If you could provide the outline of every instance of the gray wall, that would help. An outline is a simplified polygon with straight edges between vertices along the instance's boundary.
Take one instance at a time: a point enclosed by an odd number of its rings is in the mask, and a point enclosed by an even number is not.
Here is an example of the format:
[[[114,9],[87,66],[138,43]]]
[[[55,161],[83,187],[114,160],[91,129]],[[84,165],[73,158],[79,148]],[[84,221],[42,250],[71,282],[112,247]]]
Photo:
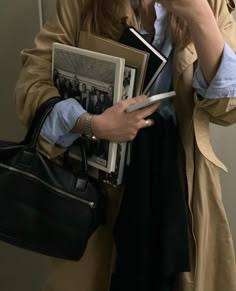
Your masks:
[[[14,98],[13,92],[15,83],[20,66],[20,61],[19,54],[21,49],[32,44],[33,37],[38,28],[37,9],[36,1],[25,0],[24,5],[20,4],[15,5],[15,1],[11,0],[1,0],[0,23],[0,30],[2,39],[1,44],[0,60],[1,66],[0,76],[1,76],[0,90],[1,94],[0,109],[5,108],[5,110],[1,110],[0,134],[6,138],[15,139],[21,135],[23,131],[21,126],[18,121],[15,113]]]
[[[0,87],[1,96],[0,101],[0,139],[18,140],[23,137],[24,129],[18,121],[15,111],[14,91],[14,87],[20,68],[20,59],[19,55],[22,48],[31,47],[35,35],[39,28],[38,23],[38,4],[36,0],[26,0],[17,2],[12,0],[1,0],[2,6],[0,13],[0,28],[1,42],[0,61],[1,65],[0,80],[1,80]],[[45,279],[47,268],[47,259],[43,256],[38,255],[12,247],[4,243],[0,243],[0,291],[39,291]],[[236,169],[236,157],[235,153],[236,143],[236,125],[226,129],[224,129],[212,125],[212,136],[213,146],[219,156],[225,163],[228,167],[229,171],[227,175],[222,173],[221,178],[222,182],[223,198],[234,239],[236,243],[236,230],[235,213],[236,197],[235,193],[236,181],[235,177]],[[53,13],[56,0],[50,1],[43,1],[44,20]]]
[[[55,8],[56,0],[51,0],[49,1],[43,1],[43,19],[44,21],[49,18],[52,14],[53,15]]]
[[[18,140],[22,139],[25,130],[18,120],[15,111],[14,88],[20,68],[20,52],[23,48],[32,46],[34,37],[39,29],[38,12],[38,5],[36,0],[26,0],[22,1],[8,0],[1,0],[0,21],[0,33],[1,37],[0,60],[1,67],[0,76],[0,90],[1,94],[0,103],[0,139]],[[47,260],[42,256],[21,250],[0,242],[0,291],[37,291],[41,290],[41,286],[44,282],[47,269]]]

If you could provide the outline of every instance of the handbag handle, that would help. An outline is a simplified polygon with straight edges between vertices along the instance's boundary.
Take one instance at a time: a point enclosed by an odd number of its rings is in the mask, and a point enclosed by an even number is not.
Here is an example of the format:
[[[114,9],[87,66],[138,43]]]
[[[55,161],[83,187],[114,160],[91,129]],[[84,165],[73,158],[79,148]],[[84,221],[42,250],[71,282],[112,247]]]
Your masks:
[[[33,152],[37,151],[37,145],[41,130],[44,123],[46,119],[56,104],[61,101],[64,100],[62,97],[56,96],[58,97],[53,97],[49,99],[42,103],[42,105],[38,108],[29,128],[22,143],[26,147],[28,151]],[[79,144],[81,153],[82,163],[82,171],[87,175],[88,171],[87,156],[83,139],[81,137],[79,140]],[[68,152],[67,150],[65,154],[69,153]]]
[[[31,151],[36,151],[37,144],[40,133],[43,125],[47,117],[50,113],[55,105],[57,103],[63,100],[63,98],[61,97],[53,97],[42,103],[42,104],[38,109],[35,114],[28,130],[24,139],[22,143],[23,144]]]

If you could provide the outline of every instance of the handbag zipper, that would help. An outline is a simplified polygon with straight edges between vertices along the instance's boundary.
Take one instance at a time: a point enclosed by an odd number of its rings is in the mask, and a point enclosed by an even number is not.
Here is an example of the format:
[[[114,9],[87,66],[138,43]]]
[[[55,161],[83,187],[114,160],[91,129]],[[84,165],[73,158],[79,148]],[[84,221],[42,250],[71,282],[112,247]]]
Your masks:
[[[67,196],[74,199],[81,201],[81,202],[86,204],[91,208],[93,209],[96,208],[96,203],[92,202],[82,198],[76,196],[68,193],[68,192],[62,190],[55,187],[44,181],[36,176],[32,174],[30,174],[22,170],[17,169],[13,167],[5,165],[5,164],[0,163],[0,166],[7,169],[17,173],[23,174],[40,182],[46,186],[59,193]]]

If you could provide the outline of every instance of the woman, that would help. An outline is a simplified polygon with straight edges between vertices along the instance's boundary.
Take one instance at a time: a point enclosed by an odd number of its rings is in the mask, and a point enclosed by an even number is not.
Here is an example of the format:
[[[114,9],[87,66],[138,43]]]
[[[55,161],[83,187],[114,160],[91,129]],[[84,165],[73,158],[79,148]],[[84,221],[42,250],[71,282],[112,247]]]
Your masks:
[[[183,291],[236,291],[236,269],[232,239],[222,203],[218,173],[218,168],[226,168],[213,153],[209,140],[209,122],[227,126],[236,122],[236,60],[234,52],[236,48],[236,26],[230,13],[233,3],[225,0],[160,0],[158,5],[154,0],[86,0],[58,0],[57,5],[57,15],[48,22],[36,38],[36,48],[23,51],[23,68],[16,89],[17,107],[20,118],[25,124],[29,124],[35,111],[44,100],[59,95],[51,80],[51,42],[59,42],[78,47],[79,30],[88,30],[115,40],[119,38],[123,30],[121,19],[126,16],[128,24],[134,26],[143,33],[147,33],[153,41],[153,44],[169,56],[172,61],[172,84],[164,81],[151,89],[156,94],[163,83],[163,91],[173,86],[177,94],[174,100],[174,111],[170,104],[165,108],[161,104],[158,110],[163,114],[176,115],[183,147],[182,166],[183,174],[187,187],[187,209],[189,228],[189,239],[191,263],[191,272],[182,274],[175,289]],[[91,118],[79,104],[71,99],[61,102],[55,107],[42,131],[42,138],[40,145],[53,159],[62,151],[61,147],[69,146],[83,131],[84,121],[89,118],[91,122],[90,134],[94,134],[97,138],[115,141],[132,141],[140,129],[154,124],[148,117],[157,109],[157,104],[129,114],[124,111],[128,106],[147,97],[139,96],[129,100],[125,100],[109,108],[102,113]],[[118,207],[119,193],[110,194],[109,221],[107,225],[98,229],[91,238],[86,253],[80,262],[74,263],[58,260],[52,260],[46,290],[57,291],[104,291],[108,290],[114,252],[111,231]]]

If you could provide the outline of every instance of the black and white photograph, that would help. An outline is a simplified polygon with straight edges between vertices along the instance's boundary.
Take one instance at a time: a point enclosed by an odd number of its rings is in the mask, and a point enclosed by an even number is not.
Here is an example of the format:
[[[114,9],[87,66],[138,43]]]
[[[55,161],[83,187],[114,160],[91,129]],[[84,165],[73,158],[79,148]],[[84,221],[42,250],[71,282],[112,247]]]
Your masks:
[[[135,80],[137,69],[138,68],[134,68],[136,67],[126,65],[125,67],[124,74],[123,83],[122,100],[133,97],[134,92]]]
[[[126,74],[127,79],[124,91],[123,79],[125,68],[125,59],[119,58],[87,50],[54,43],[53,46],[53,65],[52,70],[54,83],[60,94],[63,98],[75,98],[82,106],[85,110],[92,114],[101,114],[109,107],[123,99],[122,93],[127,94],[125,90],[129,90],[133,75],[131,67]],[[87,141],[88,164],[106,172],[110,172],[115,171],[117,147],[116,143],[104,141]],[[80,159],[79,152],[79,148],[74,145],[72,152],[72,157]]]

